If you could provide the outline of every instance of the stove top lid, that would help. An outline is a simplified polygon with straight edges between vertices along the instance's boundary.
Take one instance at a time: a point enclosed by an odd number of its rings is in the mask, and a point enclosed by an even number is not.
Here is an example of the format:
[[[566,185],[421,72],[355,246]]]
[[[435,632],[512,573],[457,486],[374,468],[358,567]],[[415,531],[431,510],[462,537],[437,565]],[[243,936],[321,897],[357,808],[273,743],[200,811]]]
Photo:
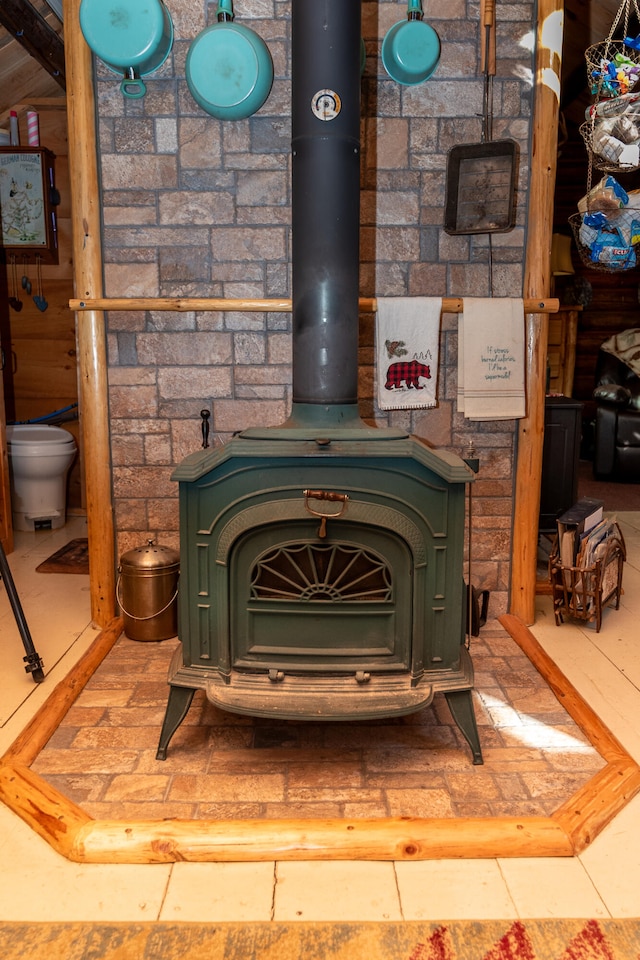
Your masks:
[[[410,436],[406,430],[401,429],[370,426],[361,419],[356,405],[294,403],[289,419],[280,425],[272,427],[259,427],[249,428],[241,432],[240,436],[247,439],[312,440],[319,442],[325,439],[328,443],[332,440],[363,440],[384,441],[401,439]]]

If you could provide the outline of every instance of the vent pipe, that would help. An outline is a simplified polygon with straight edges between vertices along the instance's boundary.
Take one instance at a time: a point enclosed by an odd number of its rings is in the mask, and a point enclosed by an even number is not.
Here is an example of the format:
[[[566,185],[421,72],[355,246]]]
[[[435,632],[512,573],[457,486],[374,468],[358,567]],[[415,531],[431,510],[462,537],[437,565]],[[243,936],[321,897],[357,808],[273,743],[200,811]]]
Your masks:
[[[360,173],[360,26],[361,0],[292,0],[292,142],[293,422],[325,417],[332,422],[357,417]],[[324,406],[324,414],[312,407]]]

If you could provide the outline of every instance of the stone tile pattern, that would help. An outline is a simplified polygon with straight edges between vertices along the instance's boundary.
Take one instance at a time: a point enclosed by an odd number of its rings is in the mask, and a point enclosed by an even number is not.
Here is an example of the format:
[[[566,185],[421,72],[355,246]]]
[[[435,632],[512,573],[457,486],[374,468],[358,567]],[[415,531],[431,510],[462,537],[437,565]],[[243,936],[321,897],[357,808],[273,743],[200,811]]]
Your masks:
[[[241,18],[267,41],[274,60],[275,81],[267,102],[255,116],[241,122],[218,121],[205,114],[192,99],[185,81],[185,62],[190,42],[215,16],[216,3],[172,0],[175,46],[163,67],[148,78],[144,99],[124,99],[114,74],[97,64],[106,296],[290,297],[290,0],[243,0]],[[388,78],[379,56],[383,36],[406,10],[394,0],[363,3],[363,34],[367,55],[362,87],[362,184],[361,295],[366,296],[518,296],[522,291],[531,105],[531,56],[522,40],[532,29],[535,7],[528,1],[497,5],[497,73],[493,85],[493,138],[513,137],[520,145],[517,227],[507,234],[488,235],[449,237],[442,228],[448,151],[456,144],[481,140],[484,81],[479,67],[483,36],[476,3],[425,1],[425,15],[442,39],[442,58],[432,79],[416,87],[402,87]],[[244,427],[281,424],[289,412],[291,373],[291,319],[288,314],[145,312],[111,312],[108,316],[109,389],[115,505],[119,555],[154,534],[162,543],[178,546],[177,486],[170,478],[173,466],[201,446],[200,410],[211,411],[211,440],[219,444]],[[515,421],[472,424],[456,411],[457,316],[443,316],[437,409],[427,411],[380,413],[374,402],[374,317],[361,317],[360,398],[362,416],[369,421],[403,427],[432,443],[465,455],[473,445],[482,465],[475,485],[474,581],[492,591],[495,615],[506,611],[511,535]]]
[[[481,638],[473,638],[471,650],[476,671],[475,705],[485,765],[473,767],[470,752],[452,719],[443,694],[437,695],[431,706],[404,718],[344,723],[297,722],[246,717],[220,711],[197,690],[190,712],[170,743],[167,761],[156,761],[155,755],[167,699],[167,667],[177,641],[139,642],[121,637],[36,760],[32,769],[95,817],[120,819],[185,817],[189,819],[367,817],[410,816],[439,818],[550,815],[605,764],[565,712],[539,674],[500,626],[482,629]]]

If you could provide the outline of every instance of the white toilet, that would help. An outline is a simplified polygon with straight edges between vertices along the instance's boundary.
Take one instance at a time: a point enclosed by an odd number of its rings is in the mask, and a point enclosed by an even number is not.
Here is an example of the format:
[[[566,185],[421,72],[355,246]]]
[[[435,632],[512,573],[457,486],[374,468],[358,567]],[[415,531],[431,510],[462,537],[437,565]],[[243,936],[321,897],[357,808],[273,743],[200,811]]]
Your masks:
[[[67,475],[76,454],[76,443],[71,433],[59,427],[39,424],[18,424],[7,426],[7,442],[11,479],[13,526],[18,530],[54,529],[64,526],[66,519],[66,501]]]

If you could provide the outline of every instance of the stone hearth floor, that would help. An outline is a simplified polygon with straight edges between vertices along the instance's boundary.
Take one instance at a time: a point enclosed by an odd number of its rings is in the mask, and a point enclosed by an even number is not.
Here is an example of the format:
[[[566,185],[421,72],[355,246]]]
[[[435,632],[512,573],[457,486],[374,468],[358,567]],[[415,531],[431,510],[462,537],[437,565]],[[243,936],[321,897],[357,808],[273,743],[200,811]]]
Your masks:
[[[178,641],[138,642],[122,636],[86,686],[31,768],[95,819],[218,819],[430,816],[438,818],[550,815],[605,765],[524,654],[499,624],[489,625],[470,643],[476,678],[475,705],[485,765],[473,767],[470,752],[453,721],[443,695],[437,694],[432,705],[411,716],[386,720],[332,723],[298,722],[245,717],[219,711],[197,690],[189,713],[171,741],[165,762],[154,759],[166,705],[168,664]]]

